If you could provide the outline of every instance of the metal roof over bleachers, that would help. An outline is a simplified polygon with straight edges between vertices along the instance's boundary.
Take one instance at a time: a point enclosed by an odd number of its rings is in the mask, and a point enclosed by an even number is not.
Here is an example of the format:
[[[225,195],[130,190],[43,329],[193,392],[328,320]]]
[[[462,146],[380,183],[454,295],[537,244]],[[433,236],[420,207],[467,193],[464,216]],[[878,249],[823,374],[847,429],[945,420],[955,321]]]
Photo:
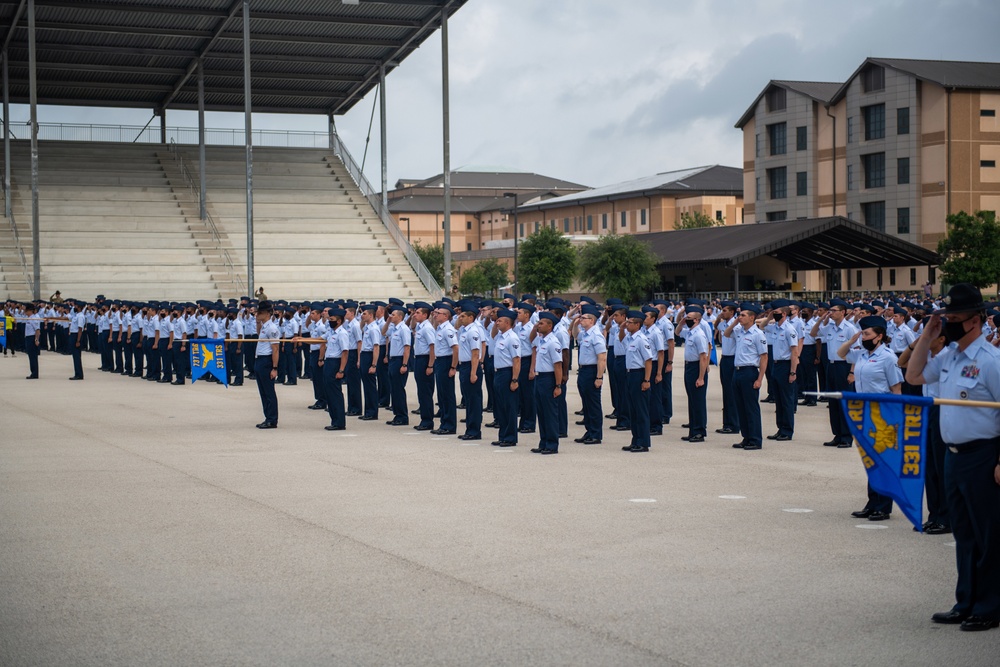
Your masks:
[[[243,111],[243,61],[242,0],[35,0],[38,100],[39,104],[184,109],[197,109],[196,64],[203,57],[206,110],[214,111]],[[378,84],[380,68],[393,69],[438,29],[442,12],[453,15],[466,0],[250,0],[252,108],[256,112],[344,114]],[[10,102],[29,103],[27,0],[0,0],[0,33],[9,52]]]

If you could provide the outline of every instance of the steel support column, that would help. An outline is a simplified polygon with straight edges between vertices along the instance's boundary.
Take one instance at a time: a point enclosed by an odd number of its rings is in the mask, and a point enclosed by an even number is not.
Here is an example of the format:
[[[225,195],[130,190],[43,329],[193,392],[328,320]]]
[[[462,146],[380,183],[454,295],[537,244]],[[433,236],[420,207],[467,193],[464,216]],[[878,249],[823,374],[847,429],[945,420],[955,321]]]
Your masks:
[[[451,185],[450,162],[450,132],[448,38],[447,19],[447,7],[441,10],[442,62],[442,102],[443,132],[443,164],[444,192],[443,209],[444,241],[443,253],[444,271],[444,289],[446,293],[450,292],[452,283],[451,256]]]
[[[336,129],[334,115],[332,112],[328,114],[328,148],[332,150],[336,148],[335,140],[336,134]]]
[[[3,97],[3,121],[4,143],[4,181],[5,203],[5,217],[10,219],[12,206],[11,197],[10,147],[9,90],[9,74],[8,70],[9,54],[5,51],[3,54],[3,68],[2,75]]]
[[[247,233],[247,286],[249,294],[253,299],[254,291],[254,248],[253,225],[252,144],[250,46],[250,23],[249,0],[243,0],[243,40],[244,74],[245,139],[246,155],[246,211]]]
[[[166,108],[160,110],[160,143],[166,145],[167,143],[167,136],[166,113]]]
[[[31,135],[31,172],[32,230],[33,290],[33,298],[37,300],[41,299],[40,269],[40,240],[39,217],[38,182],[38,133],[37,110],[36,36],[35,25],[35,0],[28,0],[29,64],[29,91]]]
[[[198,130],[199,152],[199,213],[201,221],[207,218],[207,187],[205,133],[205,110],[204,71],[203,60],[199,58],[197,66],[198,108]]]
[[[384,64],[380,66],[379,76],[380,132],[381,174],[381,199],[383,211],[388,211],[387,194],[387,141],[386,86],[385,67]]]

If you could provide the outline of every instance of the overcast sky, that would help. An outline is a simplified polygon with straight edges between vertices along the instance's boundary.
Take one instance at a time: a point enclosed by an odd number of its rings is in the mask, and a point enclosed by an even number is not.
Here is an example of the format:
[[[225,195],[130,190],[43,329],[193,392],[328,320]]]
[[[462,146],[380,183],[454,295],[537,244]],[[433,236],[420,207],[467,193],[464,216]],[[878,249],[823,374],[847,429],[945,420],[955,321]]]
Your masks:
[[[498,165],[597,186],[669,170],[708,164],[742,165],[741,133],[732,126],[771,78],[842,82],[869,56],[930,59],[1000,61],[1000,3],[992,0],[845,0],[836,3],[812,0],[470,0],[449,22],[451,82],[451,167]],[[436,33],[387,78],[389,179],[430,177],[442,171],[440,33]],[[146,124],[149,111],[48,108],[40,111],[41,122]],[[358,161],[362,160],[374,94],[337,120],[338,129]],[[255,127],[326,131],[325,117],[255,116]],[[365,171],[377,189],[380,177],[377,111]],[[208,127],[242,127],[242,114],[208,114]],[[197,125],[193,113],[168,112],[168,125]],[[27,120],[27,107],[12,108],[13,120]]]

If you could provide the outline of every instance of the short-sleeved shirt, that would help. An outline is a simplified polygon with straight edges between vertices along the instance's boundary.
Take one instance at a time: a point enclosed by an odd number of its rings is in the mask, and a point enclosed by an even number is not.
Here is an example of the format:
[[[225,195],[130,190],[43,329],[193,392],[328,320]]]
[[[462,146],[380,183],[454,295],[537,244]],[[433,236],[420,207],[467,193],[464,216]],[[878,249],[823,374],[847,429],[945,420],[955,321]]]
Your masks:
[[[737,324],[733,330],[731,338],[735,341],[734,362],[735,367],[755,366],[759,368],[761,355],[767,354],[767,343],[765,334],[754,324],[748,329],[744,329],[743,324]]]
[[[511,329],[505,332],[498,332],[494,339],[494,366],[497,369],[510,368],[513,366],[513,360],[520,357],[520,348],[521,344],[520,337]]]
[[[858,332],[858,328],[845,318],[840,325],[836,325],[831,319],[827,324],[820,326],[819,333],[826,347],[827,356],[829,361],[834,362],[842,361],[838,353],[840,347]]]
[[[481,350],[481,346],[483,342],[481,326],[480,328],[477,323],[473,322],[461,327],[458,333],[459,345],[459,361],[462,363],[471,361],[473,350]]]
[[[535,339],[533,344],[536,349],[535,366],[535,372],[540,373],[553,372],[555,365],[562,363],[562,345],[558,335],[553,331],[546,335],[539,334]]]
[[[450,322],[444,322],[438,326],[435,332],[435,359],[452,356],[453,352],[452,347],[458,344],[458,335],[454,328]]]
[[[409,327],[402,323],[393,328],[391,339],[389,345],[390,357],[403,357],[406,346],[412,346],[412,335]],[[350,330],[347,334],[350,335]]]
[[[939,397],[947,399],[990,401],[1000,401],[1000,350],[980,336],[963,351],[959,352],[957,343],[953,343],[929,360],[923,372],[924,381],[938,383]],[[940,426],[943,440],[948,444],[959,445],[975,440],[1000,437],[1000,410],[992,408],[974,408],[943,405],[940,412]]]
[[[684,354],[685,362],[692,362],[699,361],[701,354],[708,354],[710,350],[710,344],[703,328],[698,325],[692,329],[685,326],[681,333],[685,339]]]
[[[720,346],[722,356],[731,356],[735,354],[736,342],[735,336],[725,336],[724,333],[728,327],[738,318],[734,315],[733,317],[727,320],[720,318],[717,323],[717,330],[720,334],[721,342]]]
[[[363,328],[362,335],[362,352],[373,352],[376,345],[381,345],[381,333],[376,322],[372,321]]]
[[[627,370],[637,370],[643,368],[647,360],[653,359],[655,353],[653,346],[643,330],[641,329],[635,333],[627,332],[622,342],[625,344],[625,362]]]
[[[259,335],[259,339],[276,339],[280,337],[279,333],[279,329],[276,323],[271,318],[261,325]],[[270,356],[272,353],[272,345],[276,345],[279,343],[266,342],[262,341],[257,343],[255,355],[258,357],[263,356]]]
[[[794,324],[783,318],[782,323],[772,322],[766,325],[765,333],[769,331],[772,336],[772,352],[774,361],[786,361],[791,359],[792,353],[792,349],[798,347],[799,336],[798,332]]]
[[[417,324],[415,330],[413,338],[413,351],[416,356],[422,356],[429,355],[430,348],[435,342],[435,331],[433,326],[429,321],[425,320]]]
[[[532,341],[530,339],[530,334],[533,328],[533,324],[517,322],[515,325],[513,330],[520,340],[520,353],[522,357],[526,357],[531,356],[533,345]]]
[[[854,364],[855,389],[859,392],[868,393],[890,393],[892,386],[902,383],[903,379],[902,371],[898,366],[898,359],[895,354],[884,345],[879,345],[874,351],[870,352],[862,348],[856,350],[852,348],[847,358],[848,362]]]
[[[898,355],[907,349],[907,347],[915,341],[917,337],[916,333],[909,327],[904,324],[904,326],[895,328],[895,332],[887,333],[891,338],[890,349]]]
[[[598,355],[607,352],[607,345],[600,327],[595,324],[588,331],[581,328],[577,337],[577,341],[579,349],[578,358],[579,365],[595,365],[598,361]]]
[[[327,330],[326,341],[327,339],[325,359],[341,358],[344,352],[349,349],[349,335],[346,327],[342,325],[336,329]]]

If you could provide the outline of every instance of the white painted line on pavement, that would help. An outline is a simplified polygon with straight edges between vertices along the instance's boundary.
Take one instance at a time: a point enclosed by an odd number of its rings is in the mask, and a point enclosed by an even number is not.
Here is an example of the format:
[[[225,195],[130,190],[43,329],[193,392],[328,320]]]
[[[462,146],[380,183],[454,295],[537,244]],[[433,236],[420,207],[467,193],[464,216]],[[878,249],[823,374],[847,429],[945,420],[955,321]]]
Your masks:
[[[790,513],[810,513],[814,510],[804,508],[786,508],[782,511]]]
[[[740,495],[720,495],[719,498],[722,499],[729,499],[733,500],[742,499],[746,499],[746,496]]]
[[[656,499],[646,498],[634,498],[629,500],[629,502],[636,503],[656,503],[657,501]]]
[[[856,528],[874,530],[887,529],[889,526],[879,525],[865,524],[861,524],[856,526]]]

